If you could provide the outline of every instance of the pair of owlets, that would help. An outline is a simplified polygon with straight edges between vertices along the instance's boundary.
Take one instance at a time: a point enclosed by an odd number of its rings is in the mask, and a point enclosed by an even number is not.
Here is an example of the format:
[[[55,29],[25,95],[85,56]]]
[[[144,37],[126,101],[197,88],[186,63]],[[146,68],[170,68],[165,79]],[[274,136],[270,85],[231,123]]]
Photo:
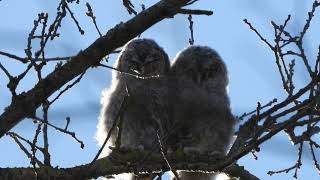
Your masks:
[[[129,92],[130,96],[125,110],[122,115],[121,136],[120,141],[122,147],[134,149],[154,150],[155,148],[159,147],[158,136],[161,138],[165,147],[174,151],[181,148],[185,153],[194,152],[204,154],[221,153],[225,153],[228,147],[233,132],[234,118],[230,109],[230,104],[226,88],[228,84],[228,75],[226,67],[220,56],[211,48],[204,46],[190,46],[177,55],[171,67],[168,56],[162,48],[155,42],[149,39],[134,39],[126,44],[118,58],[115,64],[116,68],[128,73],[113,72],[111,87],[105,91],[102,100],[102,108],[98,124],[97,141],[102,144],[111,128],[119,112],[121,104]],[[119,129],[115,129],[112,133],[109,141],[103,155],[104,156],[110,153],[108,146],[113,146],[115,145]],[[180,175],[185,176],[181,171]]]

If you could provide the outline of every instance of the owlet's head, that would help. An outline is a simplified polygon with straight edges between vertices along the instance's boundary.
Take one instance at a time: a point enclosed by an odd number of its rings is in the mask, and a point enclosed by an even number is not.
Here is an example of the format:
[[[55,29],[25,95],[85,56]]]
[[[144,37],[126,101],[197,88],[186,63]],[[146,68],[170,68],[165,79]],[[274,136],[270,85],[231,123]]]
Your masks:
[[[173,76],[182,77],[178,79],[186,79],[191,81],[197,85],[202,87],[204,86],[208,88],[215,89],[220,88],[225,89],[228,84],[228,75],[226,66],[217,52],[211,48],[206,46],[191,46],[178,53],[171,68],[171,73]]]
[[[169,70],[170,65],[168,56],[162,48],[154,41],[150,39],[133,39],[126,44],[123,49],[116,63],[116,68],[117,68],[128,73],[146,77],[149,76],[153,76],[166,74]]]

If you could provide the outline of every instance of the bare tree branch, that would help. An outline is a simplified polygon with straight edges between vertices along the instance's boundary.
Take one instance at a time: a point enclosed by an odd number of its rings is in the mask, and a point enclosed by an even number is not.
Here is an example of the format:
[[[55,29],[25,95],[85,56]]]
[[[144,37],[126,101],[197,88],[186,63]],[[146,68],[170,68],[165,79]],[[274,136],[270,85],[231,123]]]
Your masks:
[[[195,15],[205,15],[209,16],[213,14],[213,13],[212,11],[202,10],[185,9],[184,9],[181,9],[177,11],[179,12],[177,13],[190,15],[192,14]]]
[[[46,167],[37,169],[39,178],[44,179],[50,178],[58,180],[70,180],[77,179],[82,180],[92,178],[99,178],[97,177],[130,172],[153,173],[157,173],[170,170],[161,154],[152,154],[151,157],[146,160],[143,165],[136,169],[135,162],[138,162],[140,158],[150,153],[146,151],[129,151],[125,152],[117,151],[113,151],[109,156],[99,159],[92,164],[87,164],[70,168],[54,168]],[[172,154],[167,154],[166,159],[172,163],[170,164],[180,170],[211,173],[222,170],[224,166],[224,160],[226,159],[219,156],[205,156],[197,157]],[[13,177],[14,179],[18,179],[22,177],[27,180],[33,180],[34,176],[32,168],[2,168],[0,171],[0,179],[7,177]],[[249,177],[248,179],[257,180],[256,176],[250,175],[241,166],[233,165],[227,168],[231,176],[236,177]]]
[[[0,138],[18,123],[25,117],[30,117],[40,105],[42,101],[46,99],[65,84],[89,68],[98,64],[102,58],[117,48],[123,45],[131,39],[135,37],[153,25],[167,17],[171,17],[176,14],[179,9],[192,0],[163,0],[142,12],[130,20],[125,23],[121,23],[117,25],[112,29],[108,31],[106,35],[98,39],[86,49],[82,51],[65,64],[62,66],[57,68],[45,78],[39,81],[39,83],[32,89],[24,93],[22,93],[16,97],[0,116]]]

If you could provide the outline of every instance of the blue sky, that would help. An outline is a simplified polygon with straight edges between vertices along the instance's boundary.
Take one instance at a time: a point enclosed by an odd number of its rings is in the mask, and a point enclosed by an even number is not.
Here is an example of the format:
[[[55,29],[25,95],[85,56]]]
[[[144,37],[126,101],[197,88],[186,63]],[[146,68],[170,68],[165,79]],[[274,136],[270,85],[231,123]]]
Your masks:
[[[239,115],[256,107],[257,100],[264,104],[275,98],[282,100],[285,96],[272,53],[247,26],[242,20],[246,18],[268,39],[272,42],[274,32],[270,22],[272,20],[279,24],[284,22],[288,14],[293,15],[288,27],[291,32],[299,32],[304,23],[313,1],[309,0],[302,1],[286,0],[279,1],[275,0],[264,1],[246,0],[201,0],[191,7],[214,11],[213,16],[193,16],[195,44],[207,45],[217,50],[225,61],[229,70],[230,80],[229,90],[233,113]],[[71,119],[70,127],[85,144],[84,150],[71,138],[50,128],[50,148],[53,164],[62,167],[69,167],[89,162],[94,156],[98,149],[94,140],[95,128],[100,107],[101,91],[110,85],[111,77],[111,70],[103,68],[95,68],[89,70],[79,84],[64,94],[51,108],[49,118],[53,124],[63,126],[65,117],[70,115]],[[26,47],[28,34],[33,25],[33,21],[39,12],[49,12],[49,22],[54,18],[58,1],[43,1],[39,0],[27,1],[12,0],[8,1],[2,0],[0,4],[0,50],[21,56],[25,56],[24,51]],[[292,146],[285,134],[279,134],[272,140],[261,146],[261,152],[257,161],[250,155],[241,159],[239,163],[262,179],[287,179],[292,177],[293,173],[270,176],[266,174],[269,170],[285,168],[293,165],[296,159],[297,147]],[[80,1],[80,5],[70,5],[85,32],[84,37],[79,34],[75,25],[68,14],[64,20],[60,32],[62,36],[55,41],[49,43],[45,53],[49,57],[74,55],[92,43],[99,36],[90,20],[85,14],[86,10],[85,1]],[[174,58],[175,54],[188,45],[189,33],[187,15],[178,15],[173,19],[167,19],[155,25],[142,34],[142,37],[155,39],[166,51],[171,59]],[[91,0],[91,5],[96,16],[98,25],[103,33],[121,21],[125,21],[132,17],[127,13],[120,0],[101,1]],[[2,137],[0,141],[0,167],[28,166],[30,162],[10,137]],[[319,24],[320,14],[316,13],[311,30],[307,35],[304,43],[308,57],[315,60],[317,47],[320,43]],[[299,174],[300,179],[319,179],[312,162],[308,147],[304,147],[306,152],[303,158],[303,166]],[[0,71],[0,114],[10,102],[10,92],[6,89],[7,79]],[[14,131],[28,138],[33,139],[35,125],[29,120],[25,120],[14,128]],[[24,70],[25,66],[1,56],[0,61],[15,76]],[[36,82],[35,73],[30,73],[18,88],[18,92],[29,90]],[[303,68],[297,68],[295,76],[297,88],[303,86],[309,79]],[[135,0],[136,9],[140,10],[139,4],[143,3],[148,7],[156,2],[155,0]],[[44,72],[49,73],[54,68],[55,63],[51,63]],[[116,55],[110,55],[109,66],[114,63]],[[298,67],[301,62],[296,62]]]

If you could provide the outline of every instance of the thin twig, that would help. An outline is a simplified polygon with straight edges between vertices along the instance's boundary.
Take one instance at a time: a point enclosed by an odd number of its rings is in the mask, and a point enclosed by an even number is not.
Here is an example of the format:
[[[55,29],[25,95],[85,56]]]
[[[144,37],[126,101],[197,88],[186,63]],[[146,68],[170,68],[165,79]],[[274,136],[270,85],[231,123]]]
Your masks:
[[[99,29],[96,22],[96,16],[94,16],[93,11],[90,4],[87,2],[86,4],[88,11],[87,13],[86,11],[86,15],[90,17],[91,17],[91,18],[96,29],[100,37],[102,37],[102,34]],[[107,62],[108,62],[109,56],[108,54],[105,58],[104,56],[104,60]]]
[[[32,37],[33,37],[38,26],[42,19],[46,18],[45,17],[44,13],[40,13],[39,15],[38,13],[38,19],[34,21],[34,25],[29,34],[27,40],[27,48],[25,49],[25,53],[28,58],[29,58],[31,63],[36,71],[39,81],[41,78],[41,71],[38,67],[38,64],[34,61],[32,59]],[[41,47],[41,51],[39,50],[38,52],[42,52],[43,47],[42,49]],[[40,55],[40,53],[37,54]]]
[[[317,159],[313,148],[314,144],[310,141],[309,142],[310,150],[311,152],[314,165],[318,172],[319,175],[320,173],[320,166]],[[316,145],[315,147],[317,148]]]
[[[42,59],[43,58],[36,58],[38,59],[32,58],[31,61],[39,62],[43,62],[43,61],[47,62],[54,61],[66,61],[70,60],[76,56],[66,56],[64,57],[54,57]],[[0,51],[0,55],[2,55],[21,62],[24,63],[26,63],[30,61],[31,60],[27,57],[21,57],[5,52]],[[116,54],[121,52],[120,50],[116,50],[110,53],[111,54]]]
[[[130,15],[133,13],[135,15],[139,14],[134,10],[134,5],[129,1],[131,0],[123,0],[123,4],[127,10]]]
[[[79,23],[75,17],[73,12],[71,10],[66,2],[65,1],[66,5],[66,8],[68,11],[71,17],[75,23],[78,29],[78,30],[82,36],[85,32],[84,31],[81,27]]]
[[[276,171],[269,171],[267,174],[271,176],[274,174],[285,173],[283,172],[287,173],[294,169],[295,169],[295,172],[293,177],[296,179],[297,179],[298,168],[299,170],[302,164],[301,160],[302,160],[303,144],[303,143],[302,141],[299,145],[298,152],[298,158],[296,163],[292,166],[288,168],[282,170]]]
[[[0,55],[2,55],[10,58],[13,59],[17,60],[23,63],[27,63],[29,61],[27,59],[29,58],[22,58],[12,54],[6,52],[0,51]]]
[[[48,130],[47,132],[48,126],[48,110],[49,106],[48,101],[45,101],[42,105],[43,115],[43,119],[44,123],[43,128],[43,138],[44,150],[43,154],[44,158],[44,164],[47,166],[51,166],[51,160],[49,151],[48,134]]]
[[[190,2],[185,5],[187,6],[193,4],[199,0],[194,0],[190,1]]]
[[[86,15],[90,17],[91,17],[92,20],[98,33],[99,33],[99,36],[102,37],[102,34],[97,25],[96,18],[96,16],[94,16],[93,11],[90,4],[87,2],[86,4],[88,11],[87,13],[86,11]]]
[[[170,163],[166,157],[166,156],[164,152],[162,144],[161,139],[158,132],[157,133],[157,137],[160,149],[160,151],[164,160],[165,160],[168,166],[173,173],[176,179],[176,180],[180,180],[180,178],[176,170],[173,166],[170,165]]]
[[[26,154],[29,159],[32,159],[33,158],[38,165],[38,166],[42,167],[40,166],[43,166],[43,163],[37,159],[38,158],[32,156],[32,154],[28,152],[28,151],[19,140],[17,136],[14,134],[10,132],[8,132],[7,135],[8,135],[12,138],[14,139],[14,140],[18,145],[22,151]],[[32,145],[31,143],[28,145]]]
[[[249,23],[247,19],[242,20],[248,25],[249,25],[250,29],[257,34],[262,41],[267,44],[269,48],[273,50],[274,48],[260,33],[252,26],[250,22]]]
[[[194,40],[193,29],[193,24],[194,22],[192,20],[192,16],[190,13],[188,17],[189,24],[190,36],[189,40],[189,44],[192,45],[194,44]]]
[[[66,15],[66,4],[65,0],[61,0],[58,6],[57,11],[57,15],[54,21],[51,25],[49,29],[48,37],[52,37],[49,39],[52,40],[56,37],[59,37],[57,32],[59,28],[60,26],[61,28],[61,23],[63,19]],[[47,38],[46,39],[47,41]]]
[[[35,179],[37,180],[39,179],[38,175],[38,171],[36,165],[36,160],[35,162],[36,156],[36,154],[37,148],[35,148],[38,140],[38,137],[41,131],[41,125],[43,124],[38,124],[38,126],[36,130],[34,138],[32,143],[33,145],[31,147],[32,154],[31,163],[32,164],[35,176]]]
[[[297,93],[289,97],[280,103],[279,103],[275,105],[271,108],[264,112],[260,114],[260,118],[259,121],[267,117],[269,117],[275,112],[288,105],[296,100],[308,91],[312,87],[320,81],[320,74],[318,74],[311,82],[304,87],[300,89]],[[251,137],[252,133],[252,128],[254,124],[256,117],[254,116],[247,121],[242,125],[241,125],[237,134],[238,134],[237,138],[232,146],[230,152],[229,150],[229,155],[231,152],[231,154],[239,148]],[[286,110],[278,114],[278,116],[282,116],[286,114],[292,112]],[[272,123],[272,119],[276,119],[277,118],[274,117],[270,118]],[[270,123],[265,123],[269,126],[270,126]],[[310,100],[307,102],[310,103]]]
[[[80,140],[76,137],[75,132],[71,132],[66,129],[63,129],[56,126],[50,123],[45,121],[42,119],[37,117],[33,117],[33,120],[41,122],[42,124],[46,124],[55,129],[56,129],[56,130],[69,135],[79,143],[81,148],[83,149],[84,148],[84,144],[83,141]]]
[[[135,74],[131,73],[115,68],[114,67],[102,64],[97,65],[100,66],[110,69],[114,70],[125,75],[133,76],[134,77],[140,79],[146,79],[159,78],[162,76],[160,75],[144,76],[139,75],[141,74]]]
[[[94,158],[91,162],[91,165],[95,164],[94,163],[98,158],[102,152],[105,147],[105,146],[110,138],[112,133],[117,126],[118,122],[119,119],[121,115],[125,109],[127,105],[127,101],[129,97],[129,95],[126,95],[123,100],[120,106],[120,108],[116,116],[115,117],[114,121],[111,128],[110,129],[101,147],[98,152]]]
[[[5,73],[9,80],[12,80],[13,78],[13,76],[11,76],[7,69],[0,63],[0,70],[1,68],[4,73]]]
[[[66,88],[59,92],[59,93],[53,100],[49,102],[48,106],[52,105],[61,95],[69,89],[73,87],[75,84],[79,83],[82,78],[86,72],[85,70],[74,82],[66,86]]]
[[[277,99],[275,98],[263,106],[260,107],[260,111],[261,110],[267,107],[272,105],[273,104],[277,102]],[[247,113],[243,113],[239,118],[241,120],[245,119],[243,118],[246,117],[255,113],[256,113],[257,109],[256,109],[252,111]]]
[[[276,63],[280,74],[284,89],[286,90],[289,95],[290,96],[291,96],[293,92],[292,92],[290,87],[293,87],[293,83],[294,82],[290,81],[290,76],[285,63],[284,60],[284,56],[280,47],[280,45],[281,35],[285,32],[285,28],[289,21],[291,17],[291,15],[288,15],[287,19],[285,20],[284,25],[279,26],[275,24],[272,20],[271,23],[274,28],[275,41],[275,45],[274,49],[272,49],[274,53],[276,59]],[[287,78],[287,80],[285,80],[282,70],[282,66],[283,68]],[[288,82],[292,86],[288,87]],[[281,67],[280,61],[281,59],[282,65]],[[288,32],[287,34],[289,34]]]
[[[197,15],[205,15],[209,16],[213,14],[213,11],[204,10],[200,10],[186,9],[182,9],[178,10],[178,13],[183,14],[192,15],[190,14]]]
[[[22,137],[18,134],[13,132],[9,132],[7,133],[6,134],[6,135],[13,136],[28,144],[30,147],[35,146],[33,147],[41,151],[42,152],[45,150],[43,148],[33,144],[32,142]]]

